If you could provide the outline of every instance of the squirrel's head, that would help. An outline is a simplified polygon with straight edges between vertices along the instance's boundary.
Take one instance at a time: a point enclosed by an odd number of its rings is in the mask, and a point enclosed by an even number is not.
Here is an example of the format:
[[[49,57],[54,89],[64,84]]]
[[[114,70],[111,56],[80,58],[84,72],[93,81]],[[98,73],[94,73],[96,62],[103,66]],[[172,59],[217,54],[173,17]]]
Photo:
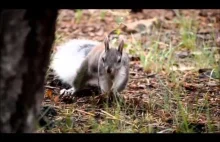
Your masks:
[[[106,73],[113,77],[118,70],[122,67],[123,63],[122,57],[123,53],[124,41],[122,40],[119,45],[118,48],[110,48],[109,41],[109,40],[107,37],[104,42],[105,47],[105,51],[102,57],[101,58],[101,62],[103,63],[104,69]]]

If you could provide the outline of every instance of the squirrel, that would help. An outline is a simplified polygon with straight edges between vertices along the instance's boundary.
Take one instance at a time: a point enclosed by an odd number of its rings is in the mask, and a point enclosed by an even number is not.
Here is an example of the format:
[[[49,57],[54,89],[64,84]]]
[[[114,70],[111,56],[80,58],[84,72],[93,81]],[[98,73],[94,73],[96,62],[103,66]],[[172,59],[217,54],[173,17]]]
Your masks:
[[[59,46],[52,59],[51,68],[62,82],[69,84],[72,87],[69,89],[64,89],[60,90],[60,96],[69,96],[74,95],[75,92],[88,88],[91,86],[95,86],[100,88],[101,93],[116,93],[117,95],[126,88],[129,78],[129,57],[127,53],[123,51],[124,45],[124,40],[121,41],[117,48],[110,47],[109,41],[109,37],[107,35],[103,43],[96,41],[84,39],[73,39]]]

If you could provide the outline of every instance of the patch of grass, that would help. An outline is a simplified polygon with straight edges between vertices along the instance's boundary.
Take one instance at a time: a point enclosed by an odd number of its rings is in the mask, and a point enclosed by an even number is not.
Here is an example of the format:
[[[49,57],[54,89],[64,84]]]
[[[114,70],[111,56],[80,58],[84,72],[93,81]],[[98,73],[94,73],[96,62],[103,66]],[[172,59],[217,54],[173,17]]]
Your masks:
[[[186,18],[183,16],[179,16],[175,21],[176,23],[179,27],[180,36],[181,40],[180,45],[181,43],[181,48],[192,50],[196,49],[196,40],[197,24],[195,18],[191,17],[190,18]]]
[[[170,45],[167,45],[167,44],[155,41],[148,49],[149,49],[148,53],[144,52],[145,51],[140,52],[140,56],[141,62],[143,66],[145,71],[150,72],[152,71],[157,73],[162,71],[163,70],[169,71],[170,66],[175,63],[175,61],[172,57],[174,52],[176,48],[177,47],[173,47],[170,43]],[[160,47],[161,45],[165,45],[166,47],[161,49]]]
[[[117,16],[115,20],[118,25],[119,25],[124,22],[124,17],[121,16]]]
[[[107,12],[105,11],[101,11],[101,16],[100,14],[101,20],[104,20]]]
[[[190,122],[192,118],[190,117],[193,113],[200,114],[203,112],[198,112],[202,108],[197,108],[197,110],[193,109],[185,103],[183,100],[187,95],[187,91],[180,85],[185,82],[181,82],[182,75],[178,71],[173,71],[171,68],[173,65],[182,63],[181,61],[174,56],[176,51],[181,51],[182,48],[188,50],[194,57],[184,59],[184,63],[188,64],[196,69],[207,68],[216,68],[218,65],[215,56],[215,50],[206,50],[211,47],[205,44],[208,43],[203,44],[203,46],[198,48],[196,44],[196,36],[197,24],[194,19],[187,19],[183,17],[179,17],[178,21],[180,36],[180,41],[177,46],[173,46],[170,41],[170,45],[161,42],[159,37],[153,39],[157,39],[149,46],[147,54],[143,48],[141,51],[134,52],[135,55],[138,52],[141,62],[146,72],[151,71],[158,73],[163,72],[167,74],[170,78],[170,83],[175,84],[175,90],[167,84],[160,82],[161,85],[165,88],[163,92],[163,97],[164,103],[163,101],[164,108],[168,113],[173,111],[177,113],[173,114],[174,122],[176,125],[177,132],[184,133],[190,133],[196,131],[192,126],[191,128]],[[174,100],[177,104],[177,109],[173,110],[174,104],[169,100]],[[141,47],[141,43],[137,43],[134,47]],[[160,44],[165,44],[165,48],[160,48]],[[210,114],[209,109],[206,109],[208,115]],[[183,93],[180,98],[179,93]],[[208,123],[208,127],[213,126]],[[193,73],[197,70],[192,70]],[[211,119],[210,116],[206,118]]]
[[[75,15],[76,23],[79,23],[81,20],[83,13],[84,12],[80,9],[77,9]]]
[[[56,32],[55,35],[55,40],[54,45],[56,46],[61,44],[65,41],[66,41],[65,37],[66,36],[61,33]]]
[[[212,68],[212,67],[217,65],[218,64],[216,59],[215,56],[215,51],[216,53],[215,49],[211,49],[213,48],[211,47],[208,45],[207,45],[204,43],[200,50],[197,50],[197,52],[193,52],[194,58],[196,62],[195,61],[195,66],[199,68]]]

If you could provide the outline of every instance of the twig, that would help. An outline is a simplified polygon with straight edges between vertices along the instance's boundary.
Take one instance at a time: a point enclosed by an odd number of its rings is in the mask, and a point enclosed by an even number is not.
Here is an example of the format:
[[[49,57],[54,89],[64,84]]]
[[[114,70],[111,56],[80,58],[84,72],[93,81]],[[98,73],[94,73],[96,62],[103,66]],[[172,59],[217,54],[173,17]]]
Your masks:
[[[83,113],[93,116],[94,116],[96,115],[89,112],[83,111],[84,110],[75,109],[74,111],[82,112]]]
[[[56,87],[48,86],[49,85],[45,86],[45,88],[54,89],[56,89]]]
[[[174,130],[169,128],[158,132],[156,133],[160,133],[171,132]]]
[[[99,110],[103,113],[106,114],[111,117],[117,119],[116,117],[103,110]]]
[[[180,11],[181,10],[176,9],[172,9],[172,12],[178,17],[180,17],[181,16]]]
[[[137,126],[131,123],[124,120],[122,120],[118,118],[117,118],[114,116],[105,111],[101,110],[102,113],[99,114],[102,114],[103,113],[111,117],[106,117],[107,119],[118,120],[126,123],[127,124],[134,126],[135,128],[139,128]]]
[[[151,75],[147,75],[139,77],[129,77],[132,79],[140,79],[152,77],[156,75],[157,74],[149,74]]]

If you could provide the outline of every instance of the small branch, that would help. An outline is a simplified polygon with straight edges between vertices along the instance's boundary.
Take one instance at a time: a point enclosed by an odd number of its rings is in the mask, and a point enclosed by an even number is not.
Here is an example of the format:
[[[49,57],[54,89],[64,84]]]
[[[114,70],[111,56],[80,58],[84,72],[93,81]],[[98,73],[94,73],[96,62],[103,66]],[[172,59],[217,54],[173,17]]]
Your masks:
[[[84,110],[75,109],[74,111],[82,112],[83,113],[93,116],[94,116],[96,115],[89,112],[83,111]]]
[[[118,120],[127,124],[134,126],[135,128],[139,128],[137,126],[131,123],[124,120],[122,120],[118,118],[117,118],[114,116],[105,111],[101,110],[102,113],[99,114],[102,114],[103,113],[111,117],[106,117],[107,119]]]
[[[48,86],[45,86],[45,88],[53,89],[57,89],[57,87],[50,86],[46,85]]]

